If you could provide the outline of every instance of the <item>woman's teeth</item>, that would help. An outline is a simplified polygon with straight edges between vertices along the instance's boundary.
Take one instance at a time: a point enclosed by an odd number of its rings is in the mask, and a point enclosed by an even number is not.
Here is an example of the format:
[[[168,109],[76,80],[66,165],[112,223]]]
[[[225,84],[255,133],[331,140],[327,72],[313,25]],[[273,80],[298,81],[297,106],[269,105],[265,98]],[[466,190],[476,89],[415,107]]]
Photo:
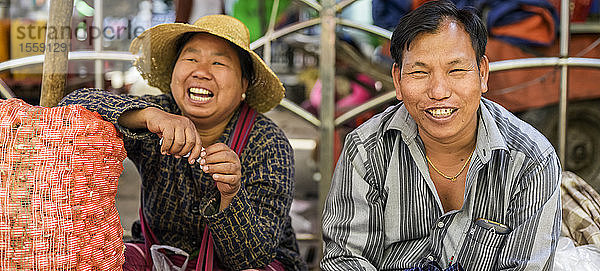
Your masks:
[[[431,109],[427,110],[429,113],[435,117],[445,117],[450,116],[453,112],[454,110],[450,108],[439,108],[435,109]]]
[[[198,101],[206,101],[210,100],[213,96],[213,93],[210,91],[206,89],[200,88],[190,88],[189,90],[190,96],[189,94],[191,100]]]

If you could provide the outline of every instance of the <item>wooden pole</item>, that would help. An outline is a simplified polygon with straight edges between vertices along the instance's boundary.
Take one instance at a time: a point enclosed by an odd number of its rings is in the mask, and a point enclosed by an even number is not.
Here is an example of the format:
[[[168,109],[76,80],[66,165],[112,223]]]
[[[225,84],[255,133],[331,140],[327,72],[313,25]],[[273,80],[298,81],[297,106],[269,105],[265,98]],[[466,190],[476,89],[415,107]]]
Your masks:
[[[336,15],[335,0],[321,0],[322,9],[320,13],[321,19],[321,30],[319,68],[320,79],[322,83],[321,94],[320,116],[321,122],[319,148],[319,170],[321,174],[321,178],[319,184],[319,214],[323,215],[324,206],[330,187],[335,165],[334,158],[335,105],[335,63],[336,53],[335,49],[336,33]],[[322,246],[319,246],[319,260],[323,255]],[[320,240],[322,243],[322,230],[320,226],[319,234]]]
[[[47,23],[45,46],[45,55],[43,67],[42,84],[40,102],[40,106],[51,107],[56,106],[63,97],[66,83],[66,78],[68,63],[68,54],[70,46],[71,26],[70,24],[73,11],[73,0],[50,0],[49,19]]]

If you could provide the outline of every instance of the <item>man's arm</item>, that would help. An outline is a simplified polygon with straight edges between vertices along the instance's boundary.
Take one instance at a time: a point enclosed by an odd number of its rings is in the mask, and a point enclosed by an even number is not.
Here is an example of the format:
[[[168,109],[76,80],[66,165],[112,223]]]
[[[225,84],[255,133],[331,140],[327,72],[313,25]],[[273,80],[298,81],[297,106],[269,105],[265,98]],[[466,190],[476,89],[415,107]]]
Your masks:
[[[367,157],[366,152],[362,146],[357,144],[359,140],[355,133],[351,133],[346,139],[344,148],[333,177],[331,187],[324,208],[323,223],[324,256],[320,266],[322,270],[375,270],[383,256],[384,244],[383,235],[383,209],[380,201],[374,202],[368,198],[368,192],[373,189],[365,179],[366,170],[364,162]]]
[[[498,268],[504,270],[553,270],[555,251],[560,233],[561,219],[560,185],[561,171],[560,163],[554,151],[550,150],[546,160],[536,166],[524,176],[518,187],[514,189],[513,196],[509,204],[506,222],[512,227],[512,231],[507,238],[498,260]]]

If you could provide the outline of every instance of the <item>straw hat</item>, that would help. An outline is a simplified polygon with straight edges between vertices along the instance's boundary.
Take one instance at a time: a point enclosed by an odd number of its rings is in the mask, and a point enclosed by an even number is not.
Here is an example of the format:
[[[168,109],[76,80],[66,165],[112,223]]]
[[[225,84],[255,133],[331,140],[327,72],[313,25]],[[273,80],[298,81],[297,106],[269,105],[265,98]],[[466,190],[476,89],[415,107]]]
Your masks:
[[[148,81],[149,85],[159,88],[163,93],[170,93],[171,74],[176,55],[175,43],[180,36],[188,32],[205,32],[220,37],[233,43],[249,53],[253,63],[255,74],[254,82],[249,82],[245,101],[252,107],[260,112],[266,112],[278,105],[284,96],[285,89],[279,79],[257,54],[250,49],[249,30],[242,22],[230,16],[224,15],[209,15],[200,18],[193,24],[175,23],[163,24],[152,27],[133,40],[129,49],[134,54],[141,53],[135,64],[144,79]]]

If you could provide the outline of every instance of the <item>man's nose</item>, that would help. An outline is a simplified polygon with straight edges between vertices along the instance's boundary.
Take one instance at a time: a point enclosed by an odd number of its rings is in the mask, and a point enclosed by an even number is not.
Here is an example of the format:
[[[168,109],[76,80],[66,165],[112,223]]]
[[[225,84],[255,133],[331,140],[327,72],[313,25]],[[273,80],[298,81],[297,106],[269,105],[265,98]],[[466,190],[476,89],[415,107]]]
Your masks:
[[[442,75],[434,75],[431,80],[428,91],[428,97],[431,99],[438,100],[442,100],[450,97],[451,96],[451,92],[449,84],[448,79],[446,78]]]

